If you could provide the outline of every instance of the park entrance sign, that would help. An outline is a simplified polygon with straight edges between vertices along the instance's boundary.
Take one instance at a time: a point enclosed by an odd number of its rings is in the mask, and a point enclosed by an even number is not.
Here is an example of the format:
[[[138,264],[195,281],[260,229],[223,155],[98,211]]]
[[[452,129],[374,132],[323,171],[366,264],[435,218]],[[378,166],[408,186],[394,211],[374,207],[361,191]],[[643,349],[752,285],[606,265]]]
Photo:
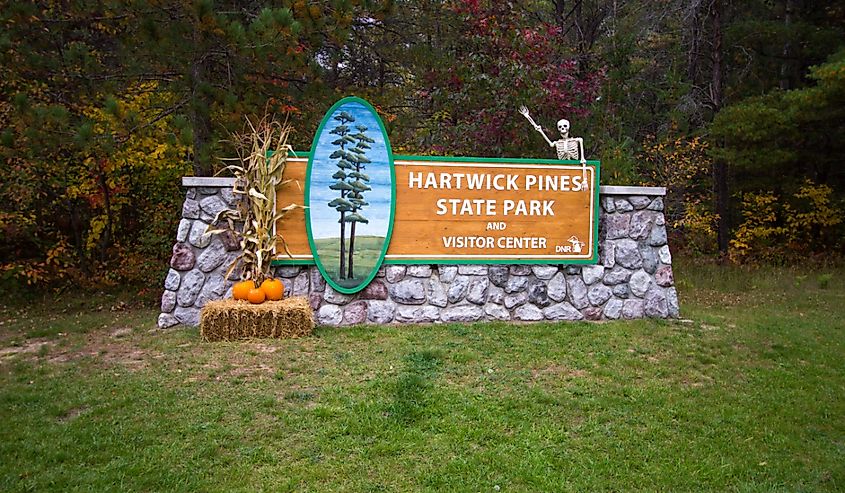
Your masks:
[[[287,251],[278,251],[274,262],[279,265],[316,264],[331,287],[342,293],[353,293],[365,288],[381,264],[594,264],[598,261],[599,162],[588,161],[586,168],[580,162],[544,159],[444,157],[393,155],[382,123],[373,107],[360,98],[345,98],[334,105],[325,116],[309,153],[297,153],[289,158],[285,172],[286,183],[276,191],[279,208],[291,203],[305,204],[306,210],[289,214],[277,224],[277,231],[284,236]]]

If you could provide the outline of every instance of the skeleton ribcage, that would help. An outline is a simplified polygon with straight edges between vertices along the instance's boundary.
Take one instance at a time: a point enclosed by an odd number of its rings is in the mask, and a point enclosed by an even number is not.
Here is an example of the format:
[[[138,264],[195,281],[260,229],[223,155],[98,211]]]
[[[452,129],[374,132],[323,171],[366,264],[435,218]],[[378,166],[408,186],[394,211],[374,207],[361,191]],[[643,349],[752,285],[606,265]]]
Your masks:
[[[574,139],[562,139],[554,142],[557,153],[557,157],[562,160],[566,159],[571,160],[575,160],[579,159],[579,149],[577,141]]]

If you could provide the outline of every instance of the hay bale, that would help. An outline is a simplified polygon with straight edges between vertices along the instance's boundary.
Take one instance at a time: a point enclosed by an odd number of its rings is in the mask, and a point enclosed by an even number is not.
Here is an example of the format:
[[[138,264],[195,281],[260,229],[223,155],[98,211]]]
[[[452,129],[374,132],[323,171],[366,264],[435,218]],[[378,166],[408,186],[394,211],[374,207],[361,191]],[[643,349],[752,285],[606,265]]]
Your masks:
[[[204,341],[227,341],[257,338],[292,338],[311,335],[314,327],[313,313],[307,299],[303,297],[294,297],[276,301],[268,301],[257,305],[244,301],[229,299],[208,302],[202,309],[200,317],[200,334]]]

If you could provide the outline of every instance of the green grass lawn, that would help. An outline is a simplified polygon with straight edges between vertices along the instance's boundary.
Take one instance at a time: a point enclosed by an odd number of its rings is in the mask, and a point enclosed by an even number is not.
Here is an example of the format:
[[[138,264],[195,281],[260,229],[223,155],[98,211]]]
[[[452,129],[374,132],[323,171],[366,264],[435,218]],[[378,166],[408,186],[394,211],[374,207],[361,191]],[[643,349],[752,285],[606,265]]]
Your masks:
[[[353,279],[338,279],[340,260],[339,238],[332,238],[316,239],[315,242],[320,259],[329,274],[336,283],[344,287],[354,287],[359,285],[367,278],[374,268],[380,257],[384,242],[384,237],[374,236],[355,236],[355,249],[353,253]],[[347,237],[346,242],[347,253],[349,246],[349,240]]]
[[[0,491],[469,491],[739,491],[845,491],[845,272],[841,269],[802,275],[783,269],[746,270],[686,264],[675,266],[684,321],[642,321],[603,323],[434,325],[430,326],[323,328],[307,340],[201,344],[197,329],[153,330],[156,310],[123,305],[118,297],[67,297],[0,308]]]

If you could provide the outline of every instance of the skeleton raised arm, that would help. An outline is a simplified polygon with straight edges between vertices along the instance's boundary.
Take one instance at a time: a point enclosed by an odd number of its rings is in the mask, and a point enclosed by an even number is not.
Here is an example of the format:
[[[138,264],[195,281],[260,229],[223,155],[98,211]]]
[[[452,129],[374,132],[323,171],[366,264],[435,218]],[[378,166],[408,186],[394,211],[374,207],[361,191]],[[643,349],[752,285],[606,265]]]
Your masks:
[[[541,126],[534,121],[530,115],[529,110],[524,106],[519,107],[519,112],[524,116],[534,128],[537,131],[541,134],[546,141],[550,147],[554,147],[554,142],[549,139],[544,132]]]

